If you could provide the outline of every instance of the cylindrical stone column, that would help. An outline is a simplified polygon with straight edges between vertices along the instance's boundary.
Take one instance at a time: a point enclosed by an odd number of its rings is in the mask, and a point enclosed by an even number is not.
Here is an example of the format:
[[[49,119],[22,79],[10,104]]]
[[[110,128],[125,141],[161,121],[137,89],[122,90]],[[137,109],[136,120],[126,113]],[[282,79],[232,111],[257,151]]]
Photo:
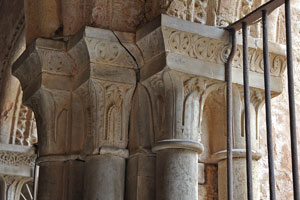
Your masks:
[[[110,152],[106,151],[106,152],[99,155],[92,155],[86,158],[85,168],[84,189],[84,199],[87,200],[98,200],[96,199],[103,200],[124,200],[125,182],[125,167],[126,161],[125,157],[128,157],[128,152],[125,150],[121,150],[121,153],[114,152]]]
[[[233,199],[246,200],[247,198],[247,183],[246,162],[246,154],[245,149],[233,149]],[[218,157],[218,199],[221,200],[227,200],[227,167],[226,150],[221,152],[217,153]],[[252,172],[253,178],[252,176],[253,184],[253,196],[255,200],[259,200],[260,198],[259,185],[260,187],[259,181],[259,177],[258,164],[257,160],[259,160],[261,156],[259,153],[253,151]]]
[[[126,195],[125,200],[155,200],[155,172],[156,158],[155,154],[148,152],[138,152],[130,156],[127,162],[126,173]]]
[[[202,151],[201,145],[195,142],[190,141],[180,140],[173,139],[173,140],[162,141],[158,142],[156,146],[154,146],[153,151],[157,153],[156,164],[156,200],[198,200],[198,153]]]
[[[46,200],[58,200],[62,198],[63,196],[64,191],[64,187],[61,186],[64,185],[64,166],[63,162],[44,162],[39,164],[40,169],[39,170],[39,181],[38,190],[37,199]]]
[[[42,157],[38,158],[37,162],[39,167],[39,171],[37,191],[37,200],[59,200],[64,199],[81,200],[83,196],[82,188],[83,176],[81,175],[84,168],[84,162],[62,156],[54,156],[50,157]]]

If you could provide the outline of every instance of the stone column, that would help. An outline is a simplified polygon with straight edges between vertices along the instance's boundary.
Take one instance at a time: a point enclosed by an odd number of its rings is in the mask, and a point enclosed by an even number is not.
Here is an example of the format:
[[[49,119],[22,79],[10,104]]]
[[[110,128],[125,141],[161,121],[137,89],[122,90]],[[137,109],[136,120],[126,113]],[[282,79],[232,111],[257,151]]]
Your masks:
[[[210,27],[194,24],[163,15],[160,18],[137,31],[137,43],[142,53],[145,62],[140,71],[141,82],[145,87],[150,99],[151,120],[153,132],[149,131],[152,149],[156,154],[156,199],[197,199],[197,181],[193,178],[197,173],[197,156],[202,163],[215,163],[219,165],[219,199],[223,199],[226,193],[225,164],[225,157],[219,155],[226,155],[226,137],[225,65],[230,48],[228,33],[214,27]],[[241,88],[243,84],[242,75],[242,48],[239,43],[236,55],[233,61],[233,82],[235,86],[233,98],[235,107],[233,119],[234,149],[235,187],[235,199],[246,199],[241,194],[246,194],[245,188],[245,162],[244,114]],[[253,168],[256,164],[256,161],[259,157],[259,144],[258,125],[259,111],[262,105],[264,84],[263,79],[263,60],[261,43],[249,38],[250,85],[251,89],[251,124],[252,130]],[[282,90],[281,76],[285,68],[284,50],[275,44],[270,52],[271,74],[271,89],[273,94],[279,94]],[[256,181],[257,176],[253,173],[254,181],[254,190],[258,191]],[[196,152],[201,152],[201,143],[204,147],[202,152],[199,156]]]
[[[149,100],[149,104],[145,103],[144,109],[150,109],[150,123],[153,124],[148,130],[152,150],[156,155],[156,200],[163,200],[175,199],[194,200],[198,200],[198,159],[199,155],[203,150],[202,141],[207,135],[201,134],[202,122],[202,114],[205,100],[209,93],[224,85],[220,79],[218,69],[219,65],[210,61],[215,60],[222,63],[222,56],[217,53],[226,48],[225,43],[216,41],[218,39],[209,38],[210,33],[217,33],[213,37],[217,37],[223,34],[219,30],[197,25],[170,17],[163,15],[162,17],[140,29],[137,33],[137,43],[142,52],[145,63],[141,68],[141,83],[146,89]],[[205,45],[214,45],[211,52]],[[146,98],[139,98],[142,102]],[[143,123],[148,123],[146,118]],[[225,66],[220,63],[220,67]]]
[[[198,200],[198,154],[202,152],[203,148],[200,143],[198,133],[200,126],[202,111],[201,107],[203,106],[207,92],[219,82],[217,81],[199,77],[194,77],[190,75],[170,70],[171,71],[163,71],[151,77],[144,83],[148,90],[151,98],[153,112],[154,134],[154,143],[152,149],[156,154],[156,199],[160,200],[171,199]]]
[[[174,147],[166,147],[166,149],[162,149],[157,151],[156,167],[157,168],[156,179],[156,199],[161,200],[167,199],[190,200],[198,200],[198,152],[195,150],[191,150],[186,147],[185,148],[178,146],[176,148],[176,140]],[[169,143],[172,145],[172,141]]]
[[[127,164],[126,175],[126,200],[151,200],[155,199],[155,175],[156,155],[151,151],[151,147],[153,143],[153,132],[151,118],[150,98],[145,87],[139,83],[138,84],[133,97],[132,108],[130,116],[130,121],[129,144],[128,146],[130,154]]]
[[[74,84],[72,97],[77,109],[82,107],[85,122],[84,125],[84,131],[86,135],[82,154],[85,156],[84,184],[83,199],[89,200],[100,199],[123,200],[125,193],[125,166],[128,155],[127,144],[128,146],[128,128],[132,97],[136,84],[136,75],[135,71],[138,67],[138,60],[133,57],[137,51],[133,43],[134,39],[134,34],[121,33],[120,36],[115,35],[112,31],[87,27],[70,40],[68,53],[76,64],[78,72],[74,77]],[[134,53],[128,54],[129,50]]]
[[[37,123],[38,137],[38,156],[37,163],[40,167],[40,176],[37,199],[82,199],[81,194],[81,177],[79,172],[83,169],[83,162],[77,161],[78,155],[83,146],[84,134],[81,133],[82,129],[77,120],[82,116],[81,111],[76,109],[72,102],[72,79],[71,75],[75,67],[71,58],[67,55],[65,43],[51,40],[38,39],[30,46],[27,49],[15,63],[13,67],[13,73],[20,81],[23,91],[23,103],[34,111]],[[76,114],[72,112],[76,110]]]
[[[20,79],[24,93],[24,103],[34,110],[37,121],[39,140],[39,157],[37,161],[40,167],[38,191],[38,199],[124,199],[125,165],[125,160],[128,156],[127,146],[128,142],[128,126],[132,95],[136,84],[136,71],[138,64],[133,57],[137,51],[133,44],[134,34],[121,34],[120,38],[111,31],[87,27],[65,43],[52,40],[37,39],[16,62],[14,66],[14,75]],[[134,52],[129,54],[127,48]],[[123,45],[119,41],[124,41]]]
[[[243,90],[242,86],[237,85],[233,85],[233,158],[233,199],[247,199],[247,185],[246,162],[245,129],[245,122]],[[260,146],[259,123],[260,112],[264,102],[264,91],[260,89],[251,88],[250,114],[251,116],[250,121],[251,125],[251,137],[252,159],[252,170],[253,192],[254,199],[259,200],[260,198],[260,186],[259,174],[260,174],[258,161],[261,157],[260,148],[263,148]],[[225,138],[217,138],[218,142],[214,142],[213,147],[220,150],[213,154],[213,160],[218,163],[218,200],[227,200],[227,159],[226,142]],[[218,146],[214,146],[219,142]]]
[[[38,163],[40,167],[40,178],[38,188],[38,199],[124,199],[125,160],[128,156],[127,144],[128,140],[128,129],[129,113],[131,105],[131,99],[136,83],[136,77],[135,70],[138,65],[125,48],[136,48],[131,44],[134,40],[132,34],[122,34],[119,38],[111,31],[87,27],[72,38],[66,43],[49,40],[39,39],[30,47],[26,51],[16,63],[14,67],[14,75],[20,79],[24,93],[24,103],[34,110],[37,121],[39,140],[39,154]],[[121,44],[118,40],[126,42]]]

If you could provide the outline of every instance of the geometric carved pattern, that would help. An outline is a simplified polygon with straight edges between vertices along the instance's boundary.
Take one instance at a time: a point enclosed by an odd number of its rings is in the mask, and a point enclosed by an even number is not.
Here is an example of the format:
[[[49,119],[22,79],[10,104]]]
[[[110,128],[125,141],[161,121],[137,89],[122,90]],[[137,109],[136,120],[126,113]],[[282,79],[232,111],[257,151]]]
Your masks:
[[[36,155],[30,155],[23,153],[7,151],[0,151],[0,164],[10,165],[17,166],[28,166],[33,167],[35,164]]]
[[[17,124],[16,131],[12,137],[12,144],[27,146],[32,146],[32,144],[37,143],[37,134],[36,123],[33,112],[23,105],[21,105]]]

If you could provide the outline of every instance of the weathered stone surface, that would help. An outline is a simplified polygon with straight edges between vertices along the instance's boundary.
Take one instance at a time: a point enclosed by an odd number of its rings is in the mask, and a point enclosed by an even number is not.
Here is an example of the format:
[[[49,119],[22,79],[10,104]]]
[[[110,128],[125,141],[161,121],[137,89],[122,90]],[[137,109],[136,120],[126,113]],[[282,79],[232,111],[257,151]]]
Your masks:
[[[155,154],[148,153],[144,153],[140,152],[142,153],[137,153],[132,155],[129,159],[127,163],[126,184],[126,200],[150,200],[155,199],[155,187],[156,183],[155,182],[156,158]]]
[[[26,26],[26,41],[29,46],[38,37],[49,38],[36,40],[34,48],[29,47],[19,63],[25,68],[16,74],[20,80],[24,90],[25,100],[34,110],[38,121],[40,154],[48,156],[40,158],[43,176],[49,176],[56,175],[67,169],[74,174],[82,174],[82,169],[66,165],[53,172],[44,163],[72,163],[76,159],[86,160],[86,156],[104,156],[110,159],[116,157],[124,162],[128,155],[127,144],[130,152],[127,173],[129,186],[126,196],[130,199],[155,199],[155,174],[166,182],[172,182],[156,189],[162,190],[163,200],[183,189],[191,190],[199,182],[199,194],[187,192],[183,199],[217,199],[225,199],[226,145],[224,65],[230,50],[230,45],[227,32],[215,27],[208,27],[203,25],[224,26],[242,17],[266,1],[260,0],[223,0],[219,1],[187,0],[139,0],[131,1],[49,0],[45,1],[27,0],[25,4]],[[22,125],[22,105],[16,99],[21,99],[18,82],[10,76],[10,68],[6,65],[13,62],[25,48],[25,42],[15,42],[25,39],[18,31],[23,23],[10,23],[13,18],[17,19],[22,12],[12,12],[7,15],[7,8],[14,4],[14,10],[23,4],[15,5],[15,1],[0,1],[0,9],[6,10],[3,15],[7,18],[7,29],[0,34],[0,44],[9,47],[0,53],[1,63],[6,63],[4,67],[0,66],[1,73],[6,72],[6,84],[1,84],[3,100],[0,104],[0,142],[30,145],[35,141],[28,134],[28,125],[15,131],[11,127]],[[263,176],[254,176],[254,183],[262,182],[262,186],[255,184],[255,199],[268,199],[267,169],[264,118],[260,111],[263,107],[262,41],[250,38],[249,44],[250,62],[252,148],[254,149],[254,172],[262,172]],[[281,96],[273,100],[275,159],[275,165],[277,181],[277,198],[282,199],[292,199],[290,146],[287,134],[288,124],[287,96]],[[234,100],[234,156],[236,199],[245,199],[245,184],[239,184],[245,182],[245,152],[243,114],[242,69],[242,54],[240,45],[233,63]],[[285,68],[284,45],[270,43],[271,79],[272,95],[287,94],[286,86],[281,81]],[[197,180],[173,193],[173,189],[178,182],[174,174],[181,178],[185,171],[178,167],[183,159],[186,165],[195,170],[199,164],[194,162],[197,152],[202,151],[197,161],[212,163],[210,172],[206,163]],[[68,196],[63,198],[80,199],[81,191],[76,189],[81,187],[83,176],[64,176],[64,183],[71,183],[56,194],[50,194],[46,186],[41,186],[43,195],[57,195],[52,198],[62,198],[62,193]],[[283,7],[270,15],[270,35],[270,39],[274,42],[284,43]],[[298,22],[300,3],[293,0],[293,31],[297,36],[300,30]],[[296,82],[298,86],[299,42],[299,36],[294,38]],[[166,166],[174,165],[174,171],[170,170],[160,176],[161,171],[153,170],[155,164]],[[250,27],[250,34],[254,37],[261,37],[261,23]],[[98,175],[105,174],[106,168],[98,169],[103,163],[96,161],[92,168],[97,168]],[[182,149],[193,150],[193,157],[182,158]],[[100,194],[94,186],[87,195],[92,198]],[[112,176],[117,182],[125,182],[125,169],[118,179]],[[86,177],[92,177],[89,181],[97,183],[100,179],[86,172]],[[153,20],[162,13],[177,17],[173,18],[166,16]],[[60,182],[61,176],[52,176],[53,182]],[[116,193],[124,195],[124,185]],[[113,189],[114,183],[108,185],[108,178],[104,185]],[[94,27],[78,31],[87,24]],[[101,198],[107,197],[108,193],[101,193]],[[257,165],[262,150],[263,156]],[[193,169],[186,177],[193,175]],[[151,148],[159,157],[158,161]],[[296,98],[299,92],[296,85]],[[42,182],[50,181],[44,177]],[[216,162],[219,167],[217,176]],[[263,192],[259,198],[259,189]],[[239,36],[238,45],[242,44]],[[216,184],[218,178],[219,192]]]
[[[198,200],[198,168],[196,167],[198,162],[198,157],[197,153],[192,151],[180,149],[167,149],[157,152],[156,172],[156,199],[159,200],[171,199],[178,200]]]
[[[80,161],[75,161],[57,162],[45,162],[39,163],[39,182],[37,198],[42,199],[48,200],[53,199],[62,199],[60,198],[79,200],[83,198],[83,177],[84,163]]]
[[[124,200],[125,178],[125,159],[120,157],[103,155],[93,156],[88,157],[86,161],[84,187],[84,199],[88,200],[101,199]]]
[[[203,200],[207,199],[212,200],[217,200],[218,198],[218,178],[217,180],[218,174],[218,170],[216,165],[206,164],[205,167],[205,182],[204,184],[200,184],[198,188],[199,188],[198,190],[199,200]]]

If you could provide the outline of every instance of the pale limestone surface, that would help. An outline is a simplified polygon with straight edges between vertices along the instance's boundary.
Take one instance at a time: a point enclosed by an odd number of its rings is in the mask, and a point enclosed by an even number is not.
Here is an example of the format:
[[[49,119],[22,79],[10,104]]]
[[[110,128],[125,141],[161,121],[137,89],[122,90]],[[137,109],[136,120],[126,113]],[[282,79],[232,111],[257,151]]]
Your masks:
[[[169,199],[180,200],[198,200],[198,168],[196,167],[198,162],[198,156],[196,152],[180,149],[166,149],[160,151],[157,153],[156,164],[157,173],[156,176],[156,198],[154,199],[161,200]]]
[[[39,138],[39,158],[37,162],[40,166],[39,197],[43,199],[86,199],[102,198],[115,199],[155,199],[197,199],[225,199],[226,180],[225,176],[226,140],[224,65],[230,50],[228,34],[223,30],[203,25],[223,26],[243,16],[262,3],[260,0],[250,1],[236,1],[232,0],[212,1],[189,0],[107,1],[46,1],[26,0],[25,5],[27,50],[15,64],[14,72],[21,82],[24,93],[24,102],[32,108],[36,115]],[[265,119],[260,114],[263,104],[263,85],[261,40],[251,39],[249,45],[251,77],[251,123],[253,146],[254,172],[260,172],[266,169],[266,161],[264,152],[265,140],[264,130],[260,128]],[[245,154],[243,114],[242,69],[241,46],[233,62],[234,102],[234,137],[235,199],[245,199],[245,185],[240,183],[245,182]],[[277,162],[276,166],[278,178],[279,199],[291,199],[290,187],[285,187],[292,179],[284,174],[290,174],[287,137],[288,123],[275,123],[275,127],[283,131],[275,139],[275,156],[286,161],[285,165]],[[271,77],[273,96],[286,92],[285,85],[281,81],[285,68],[284,46],[270,43]],[[271,23],[271,38],[275,43],[284,41],[282,33],[282,10],[274,13],[271,17],[277,24]],[[254,173],[255,199],[267,199],[266,176],[259,176]],[[275,101],[275,112],[282,121],[286,119],[286,97],[280,96]],[[5,95],[10,101],[5,101],[3,113],[9,113],[9,103],[15,104],[14,97]],[[252,36],[257,37],[261,35],[259,24],[250,29]],[[99,160],[107,158],[106,164],[119,173],[114,173]],[[187,21],[183,21],[163,15],[156,19],[162,12]],[[1,135],[8,141],[9,135],[1,130]],[[257,160],[264,156],[259,162],[264,167],[257,167]],[[33,39],[43,37],[49,39],[39,39],[32,44]],[[14,115],[10,114],[8,122],[11,123]],[[189,152],[189,156],[183,156],[181,152]],[[103,188],[96,187],[100,180]],[[191,170],[180,167],[182,163]],[[196,157],[203,164],[200,168]],[[125,159],[128,159],[125,175]],[[2,130],[11,130],[1,125]],[[186,184],[178,189],[177,185]],[[117,187],[117,192],[110,192]],[[297,23],[293,28],[297,31]],[[113,162],[114,158],[121,162]],[[82,28],[86,25],[94,26]]]
[[[44,199],[55,199],[65,195],[73,195],[73,199],[81,199],[82,195],[87,199],[101,198],[124,199],[124,186],[115,187],[125,182],[124,157],[128,138],[127,133],[131,97],[135,82],[135,68],[140,67],[142,84],[146,89],[149,96],[137,96],[136,101],[149,102],[154,128],[146,131],[149,135],[148,147],[157,154],[155,175],[149,177],[156,177],[156,199],[198,199],[198,155],[199,151],[201,162],[222,162],[225,157],[216,157],[215,153],[225,150],[225,140],[211,132],[224,133],[224,128],[216,129],[215,124],[201,125],[207,123],[205,107],[215,108],[215,104],[209,105],[206,100],[211,98],[214,91],[224,92],[224,65],[227,55],[225,50],[229,47],[228,34],[219,29],[183,21],[163,15],[153,27],[151,23],[138,31],[137,36],[138,53],[131,34],[119,33],[119,39],[125,43],[120,44],[116,35],[104,29],[86,28],[70,40],[66,46],[63,42],[39,39],[16,61],[13,70],[21,82],[24,93],[23,101],[34,110],[37,119],[40,148],[39,155],[40,176],[38,197]],[[253,62],[251,66],[253,80],[250,85],[257,88],[252,90],[252,123],[254,140],[257,139],[257,116],[262,100],[261,90],[263,82],[261,73]],[[272,63],[272,80],[275,84],[272,88],[276,95],[282,88],[280,77],[285,67],[284,62],[277,66]],[[98,153],[106,155],[112,160],[116,153],[121,162],[112,162],[118,173],[109,172],[107,167],[101,167],[103,163],[94,160]],[[235,149],[244,148],[243,135],[241,126],[242,114],[236,115]],[[240,86],[236,85],[236,105],[241,113],[241,101]],[[146,188],[147,181],[142,188],[137,187],[136,196],[140,193],[150,194],[154,188]],[[90,187],[81,192],[82,187],[86,187],[90,181],[96,183],[101,180],[102,189]],[[242,70],[239,66],[240,60],[239,54],[234,63],[234,74],[240,74]],[[274,57],[285,59],[281,51],[273,49]],[[129,169],[126,175],[138,180],[134,170]],[[215,73],[207,73],[210,65],[214,66]],[[76,172],[84,173],[84,177],[70,175]],[[239,189],[234,196],[239,197],[244,190]],[[183,191],[176,189],[178,185],[184,184]],[[144,116],[136,123],[146,123]],[[61,186],[57,182],[68,183],[66,188]],[[103,179],[104,174],[109,174],[111,179]],[[249,47],[259,48],[253,41]],[[85,159],[84,164],[73,159]],[[225,179],[219,178],[219,184],[225,183]],[[151,70],[153,63],[158,63],[157,67]],[[254,55],[259,55],[262,51],[256,50]],[[234,79],[235,84],[241,83],[239,79]],[[140,133],[138,128],[131,136]],[[151,43],[153,36],[158,43]],[[118,192],[112,192],[114,187],[118,188]],[[222,173],[222,167],[219,167],[218,173]],[[74,185],[73,178],[79,179]],[[68,124],[73,128],[68,132]],[[150,154],[146,151],[142,151],[144,155]],[[253,143],[253,147],[257,149],[257,144]],[[186,157],[182,152],[189,152]],[[137,114],[133,105],[133,113]],[[148,112],[145,106],[143,112]],[[76,134],[80,137],[70,137]],[[241,167],[238,162],[235,167]],[[237,169],[236,175],[241,175]],[[210,31],[216,32],[211,36]],[[72,121],[67,120],[71,115]],[[153,45],[149,52],[149,45]],[[211,114],[216,115],[213,109]],[[127,54],[130,49],[132,54]],[[219,140],[219,144],[214,145]]]

